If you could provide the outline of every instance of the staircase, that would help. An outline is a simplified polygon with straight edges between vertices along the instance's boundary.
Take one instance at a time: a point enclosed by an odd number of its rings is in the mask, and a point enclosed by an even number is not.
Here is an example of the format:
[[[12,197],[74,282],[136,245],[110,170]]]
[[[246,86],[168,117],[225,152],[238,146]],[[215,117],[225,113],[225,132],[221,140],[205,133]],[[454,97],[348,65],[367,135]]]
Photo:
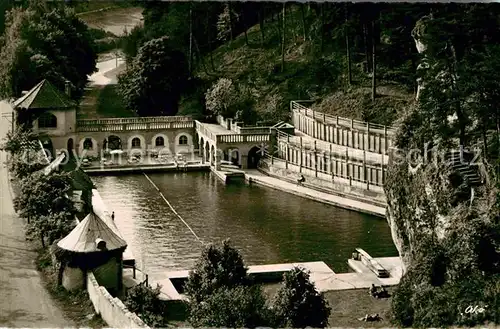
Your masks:
[[[472,187],[480,185],[483,183],[479,172],[478,163],[470,163],[474,157],[473,153],[465,151],[464,150],[461,158],[461,151],[450,151],[444,156],[447,162],[468,184],[468,185]]]

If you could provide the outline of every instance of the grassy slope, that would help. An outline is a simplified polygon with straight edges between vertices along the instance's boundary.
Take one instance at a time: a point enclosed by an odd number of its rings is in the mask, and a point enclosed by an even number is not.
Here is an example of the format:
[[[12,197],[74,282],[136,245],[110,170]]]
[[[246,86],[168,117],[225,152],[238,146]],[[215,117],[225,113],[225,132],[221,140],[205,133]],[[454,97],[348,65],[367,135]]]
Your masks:
[[[371,91],[371,78],[360,71],[355,61],[352,65],[354,84],[351,88],[347,89],[344,75],[346,71],[344,50],[325,39],[323,52],[319,51],[319,41],[318,37],[303,41],[300,11],[294,10],[287,19],[290,24],[286,29],[287,37],[285,56],[285,70],[281,73],[281,45],[279,40],[278,21],[265,23],[266,44],[261,47],[261,35],[259,24],[248,29],[249,46],[245,42],[245,38],[242,34],[212,52],[215,70],[211,67],[210,55],[204,58],[207,70],[199,63],[197,77],[212,83],[222,76],[251,87],[256,100],[256,109],[265,116],[283,119],[289,114],[289,104],[290,100],[311,99],[316,101],[313,107],[331,114],[369,120],[389,125],[397,116],[397,112],[413,99],[413,94],[396,85],[386,81],[379,81],[378,91],[380,95],[373,104],[370,99]],[[196,102],[188,97],[186,102],[181,105],[181,114],[193,111],[192,106]],[[363,59],[363,54],[353,54],[354,58]],[[313,31],[309,31],[310,37],[318,34]],[[272,106],[277,100],[278,108]]]

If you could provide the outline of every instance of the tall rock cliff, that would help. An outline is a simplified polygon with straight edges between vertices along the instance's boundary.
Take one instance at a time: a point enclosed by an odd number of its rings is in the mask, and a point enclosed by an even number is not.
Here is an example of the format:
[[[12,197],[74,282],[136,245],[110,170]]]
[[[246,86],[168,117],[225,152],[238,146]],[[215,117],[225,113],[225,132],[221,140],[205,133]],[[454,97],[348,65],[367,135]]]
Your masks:
[[[408,142],[418,134],[418,124],[403,122],[397,137],[398,150],[392,154],[385,186],[387,201],[387,220],[391,230],[393,239],[403,262],[405,273],[393,299],[393,312],[399,324],[406,326],[434,326],[458,324],[471,325],[488,321],[499,322],[500,297],[500,226],[499,213],[500,197],[494,172],[477,152],[461,152],[456,139],[446,146],[438,139],[427,141],[436,146],[430,150],[421,147],[423,138],[414,143]],[[413,34],[419,51],[423,53],[423,63],[418,69],[429,69],[427,49],[443,46],[426,44],[431,39],[428,35],[428,24],[432,24],[433,17],[427,16],[418,22]],[[469,305],[478,305],[489,311],[471,315],[465,311]],[[432,81],[419,80],[418,104],[422,89],[429,87]],[[411,111],[420,111],[416,105]]]

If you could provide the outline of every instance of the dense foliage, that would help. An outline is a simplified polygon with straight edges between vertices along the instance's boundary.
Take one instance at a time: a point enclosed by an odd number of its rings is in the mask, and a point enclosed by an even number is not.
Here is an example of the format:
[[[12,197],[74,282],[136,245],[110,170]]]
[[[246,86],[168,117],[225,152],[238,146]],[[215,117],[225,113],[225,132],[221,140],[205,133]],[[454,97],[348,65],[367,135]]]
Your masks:
[[[227,3],[208,2],[176,3],[144,3],[144,27],[134,29],[125,42],[125,53],[132,59],[141,45],[150,40],[166,35],[184,52],[191,76],[197,76],[212,84],[221,78],[231,79],[237,85],[251,90],[253,100],[249,106],[258,113],[261,119],[287,119],[287,109],[290,100],[311,98],[318,99],[350,86],[364,87],[366,82],[371,83],[372,60],[376,58],[377,73],[376,78],[385,84],[395,82],[410,89],[414,88],[417,53],[410,33],[415,21],[430,10],[429,5],[391,4],[356,4],[334,3],[281,4],[265,2]],[[185,94],[181,106],[201,108],[189,94]],[[269,99],[276,99],[277,95],[283,96],[276,111],[268,111]],[[387,109],[394,120],[394,107],[383,101],[373,112]],[[376,56],[372,56],[373,42],[376,49]],[[206,90],[205,82],[198,87]],[[377,120],[376,115],[369,119]]]
[[[139,284],[127,291],[127,295],[124,303],[129,311],[138,315],[148,326],[156,328],[161,327],[167,327],[167,320],[165,316],[165,303],[159,299],[161,288],[159,285],[154,289],[144,284]]]
[[[282,285],[276,294],[274,300],[267,302],[264,297],[260,286],[255,284],[248,274],[240,253],[226,240],[220,245],[210,245],[205,248],[190,274],[187,282],[184,287],[185,292],[189,299],[189,318],[190,324],[196,327],[247,327],[252,328],[261,326],[284,327],[327,327],[330,310],[325,299],[317,291],[309,279],[309,274],[301,269],[296,268],[284,275]]]
[[[208,297],[216,290],[223,287],[230,288],[247,285],[251,282],[247,275],[247,269],[244,264],[242,257],[237,249],[233,248],[227,239],[220,245],[213,244],[206,247],[202,252],[201,256],[196,263],[193,270],[190,273],[188,280],[185,285],[185,292],[192,302],[199,303]]]
[[[17,97],[21,96],[22,91],[30,89],[44,78],[48,79],[61,90],[64,90],[66,81],[69,81],[73,92],[71,96],[75,99],[79,99],[87,82],[87,76],[95,71],[96,61],[95,46],[86,26],[82,21],[77,18],[72,10],[67,7],[43,1],[32,1],[27,8],[15,7],[7,13],[4,33],[0,41],[0,75],[2,79],[0,86],[0,97],[4,98]]]
[[[138,114],[142,116],[165,115],[176,115],[178,108],[178,102],[182,91],[186,83],[187,77],[184,54],[176,49],[168,37],[162,37],[147,42],[140,48],[137,55],[119,80],[121,93],[128,108],[132,109]]]
[[[46,240],[49,245],[58,239],[63,237],[71,231],[74,226],[76,210],[73,202],[69,197],[72,186],[72,180],[71,173],[53,173],[46,175],[41,169],[49,164],[35,133],[23,126],[19,126],[14,132],[8,132],[5,140],[2,145],[1,149],[9,152],[9,169],[19,181],[20,188],[14,200],[14,206],[20,217],[27,219],[27,235],[31,238],[37,237],[45,248]]]
[[[215,290],[212,294],[208,296],[200,303],[190,303],[190,314],[189,321],[192,326],[197,327],[218,327],[241,328],[252,328],[266,326],[269,322],[269,311],[266,306],[266,301],[259,286],[238,286],[231,288],[223,287]]]
[[[17,179],[22,179],[28,176],[32,173],[39,170],[47,165],[47,161],[36,136],[32,131],[23,126],[19,126],[14,132],[10,131],[7,133],[6,137],[1,146],[0,149],[9,152],[10,156],[7,162],[10,171]]]
[[[35,172],[22,180],[19,193],[14,200],[14,207],[21,217],[28,219],[28,236],[37,236],[45,247],[45,238],[48,238],[49,245],[57,239],[63,237],[70,232],[74,225],[76,211],[72,200],[68,198],[68,193],[71,189],[71,179],[69,174],[65,173],[53,173],[47,176],[42,172]]]
[[[327,327],[331,309],[325,299],[316,289],[309,279],[309,273],[299,268],[296,268],[284,274],[283,282],[275,297],[273,304],[273,308],[276,318],[278,327],[306,328],[304,327],[322,328]]]
[[[498,99],[498,33],[500,29],[500,17],[495,7],[474,4],[439,7],[416,23],[413,34],[425,47],[419,72],[423,87],[416,105],[402,118],[395,144],[406,154],[413,149],[421,150],[420,162],[426,147],[441,156],[461,146],[481,155],[471,170],[481,173],[483,184],[474,187],[457,171],[440,159],[425,162],[414,172],[410,171],[408,159],[389,168],[385,189],[389,205],[389,217],[400,244],[407,270],[394,295],[392,309],[396,325],[418,327],[438,327],[456,325],[470,326],[481,325],[487,322],[499,324],[498,316],[500,287],[500,233],[498,199],[498,173],[500,112],[495,105]],[[470,311],[475,308],[483,311]]]

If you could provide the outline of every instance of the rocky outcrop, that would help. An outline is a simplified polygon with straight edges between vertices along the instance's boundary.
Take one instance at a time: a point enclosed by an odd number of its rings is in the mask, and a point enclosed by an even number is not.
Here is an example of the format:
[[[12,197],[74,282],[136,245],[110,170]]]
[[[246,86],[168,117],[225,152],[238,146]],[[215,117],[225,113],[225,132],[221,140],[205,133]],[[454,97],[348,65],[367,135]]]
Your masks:
[[[391,231],[394,242],[402,259],[405,270],[409,267],[419,251],[427,241],[432,241],[437,244],[445,243],[450,234],[454,234],[454,228],[466,218],[472,216],[488,220],[490,211],[495,201],[488,192],[493,188],[486,183],[485,171],[480,168],[481,164],[468,164],[465,159],[460,160],[459,153],[455,153],[455,160],[450,159],[450,152],[443,151],[436,151],[435,155],[441,154],[444,156],[434,156],[426,162],[423,161],[417,166],[404,159],[398,163],[391,163],[385,187],[388,206],[386,215]]]

